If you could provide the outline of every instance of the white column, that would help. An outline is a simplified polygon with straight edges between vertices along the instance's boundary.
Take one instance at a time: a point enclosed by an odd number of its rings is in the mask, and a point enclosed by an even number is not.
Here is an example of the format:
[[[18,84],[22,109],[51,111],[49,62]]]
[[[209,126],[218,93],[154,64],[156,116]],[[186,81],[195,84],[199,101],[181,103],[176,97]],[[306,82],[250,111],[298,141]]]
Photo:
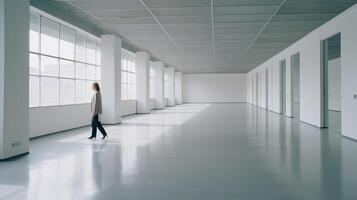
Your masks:
[[[29,69],[29,0],[0,0],[0,160],[5,159],[26,153],[29,151]]]
[[[167,68],[168,84],[168,106],[175,106],[176,102],[175,104],[175,68],[173,67],[169,67]]]
[[[137,98],[137,113],[149,113],[150,111],[150,100],[149,95],[150,91],[150,83],[149,79],[150,67],[150,57],[149,53],[142,51],[140,51],[136,53],[135,63],[136,67],[136,76]]]
[[[181,103],[182,105],[182,72],[175,72],[175,103],[180,105]]]
[[[102,119],[104,124],[117,124],[121,122],[121,67],[121,39],[114,35],[102,35],[101,40],[101,82],[103,110],[103,114]]]
[[[155,85],[155,108],[158,109],[162,109],[165,107],[164,98],[164,70],[165,66],[163,62],[159,61],[158,61],[154,63]]]

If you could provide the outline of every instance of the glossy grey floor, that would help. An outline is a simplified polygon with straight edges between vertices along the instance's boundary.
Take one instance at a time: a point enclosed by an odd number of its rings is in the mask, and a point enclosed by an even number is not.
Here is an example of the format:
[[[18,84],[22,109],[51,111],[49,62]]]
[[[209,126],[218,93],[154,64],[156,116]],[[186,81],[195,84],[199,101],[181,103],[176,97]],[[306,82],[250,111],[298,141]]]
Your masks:
[[[31,141],[31,155],[0,163],[0,199],[19,199],[54,200],[78,199],[177,200],[254,200],[258,199],[271,200],[292,200],[297,199],[310,200],[357,200],[357,143],[327,130],[322,130],[289,118],[245,104],[187,104],[144,115],[138,115],[123,119],[122,125],[106,126],[110,135],[107,141],[91,141],[85,139],[89,134],[89,127],[43,137]]]

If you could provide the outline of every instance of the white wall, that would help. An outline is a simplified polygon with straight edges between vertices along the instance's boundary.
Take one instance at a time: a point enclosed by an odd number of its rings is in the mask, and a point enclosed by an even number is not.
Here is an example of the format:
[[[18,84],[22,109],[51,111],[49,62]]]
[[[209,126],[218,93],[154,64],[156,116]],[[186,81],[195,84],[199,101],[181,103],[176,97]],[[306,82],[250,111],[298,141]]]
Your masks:
[[[29,78],[28,74],[29,72],[29,37],[28,33],[29,25],[29,0],[18,1],[0,0],[0,56],[0,112],[0,159],[4,159],[28,152],[29,148],[28,130],[29,126],[28,121]]]
[[[29,110],[29,137],[31,138],[53,133],[67,130],[84,126],[90,125],[91,120],[90,113],[90,104],[82,104],[78,105],[58,106],[31,108]],[[136,114],[136,100],[122,100],[121,105],[121,112],[122,116]]]
[[[340,58],[336,58],[338,59],[329,60],[328,63],[328,90],[329,94],[328,107],[329,110],[340,111],[341,111],[341,63]]]
[[[175,103],[178,104],[182,104],[182,72],[175,72],[175,92],[174,90],[175,94]]]
[[[150,99],[150,110],[154,110],[155,108],[155,99],[151,98]]]
[[[103,111],[102,122],[110,124],[115,124],[120,123],[121,119],[121,110],[120,106],[121,94],[121,51],[122,43],[121,39],[114,35],[102,35],[101,40],[101,86],[101,90],[103,98]]]
[[[122,116],[123,116],[135,114],[137,113],[137,101],[135,100],[122,100],[121,102],[121,106],[122,112],[121,110]]]
[[[260,80],[261,78],[260,84],[260,88],[261,88],[259,92],[260,92],[261,99],[260,97],[259,101],[260,99],[260,105],[258,105],[262,108],[266,108],[266,71],[264,70],[262,71],[261,71],[259,76],[261,77]]]
[[[195,102],[247,102],[247,83],[246,74],[241,74],[237,73],[235,74],[183,74],[182,81],[182,87],[183,101],[188,103]]]
[[[164,100],[164,107],[167,107],[168,105],[168,98],[165,97]]]
[[[278,98],[280,93],[279,88],[279,70],[277,66],[280,60],[287,59],[287,75],[291,68],[290,56],[300,52],[300,119],[305,122],[320,127],[322,126],[321,107],[321,41],[341,32],[341,93],[342,99],[341,103],[342,117],[342,134],[352,138],[357,139],[357,126],[355,126],[357,107],[357,98],[353,98],[357,91],[356,87],[357,83],[356,73],[357,75],[357,61],[356,57],[357,53],[357,26],[351,26],[351,22],[357,18],[357,5],[355,5],[307,35],[279,53],[266,61],[247,74],[251,75],[268,67],[272,72],[269,83],[272,83],[272,92],[270,92],[268,97],[270,101],[269,106],[269,110],[279,111],[280,103]],[[291,108],[291,98],[289,99],[291,92],[291,88],[287,86],[286,97],[287,101],[286,106]],[[287,76],[286,82],[291,82],[291,77]]]
[[[137,101],[136,105],[137,107],[136,109],[137,113],[149,113],[150,111],[150,79],[149,75],[150,71],[150,55],[148,52],[140,51],[138,52],[137,52],[135,57],[136,79],[136,97]]]
[[[29,108],[29,134],[30,138],[36,137],[52,133],[66,130],[83,126],[89,125],[91,120],[90,113],[90,104],[83,104],[79,105],[57,106],[49,107]]]
[[[165,107],[164,90],[164,70],[165,66],[163,62],[159,61],[156,61],[154,64],[154,71],[155,77],[154,75],[155,81],[155,108],[159,109],[163,109]]]
[[[281,86],[281,75],[280,77],[281,70],[279,64],[280,60],[286,60],[286,94],[285,98],[286,102],[286,115],[291,117],[291,78],[290,74],[291,70],[291,55],[300,52],[300,77],[301,75],[300,84],[300,119],[305,122],[320,127],[321,125],[321,110],[320,106],[321,102],[320,87],[321,87],[320,80],[321,80],[320,73],[320,31],[315,30],[289,47],[265,62],[250,72],[251,73],[256,73],[264,70],[268,67],[271,71],[270,78],[271,88],[269,95],[270,102],[269,109],[280,114],[282,112],[281,107],[282,103],[280,97],[282,95]]]
[[[173,67],[167,67],[166,70],[167,74],[168,92],[168,100],[167,102],[168,106],[174,106],[176,105],[175,98],[175,68]]]
[[[292,75],[291,82],[292,86],[293,102],[295,104],[299,104],[300,102],[300,87],[299,89],[300,81],[300,67],[299,60],[296,60],[296,65],[291,67]],[[296,57],[295,59],[297,59]]]
[[[341,36],[341,93],[342,99],[341,103],[342,117],[342,133],[346,136],[352,138],[357,139],[356,112],[357,114],[357,100],[355,97],[357,93],[357,80],[356,76],[357,72],[357,61],[356,57],[357,53],[357,26],[351,26],[351,22],[357,19],[357,6],[353,6],[350,12],[342,19],[341,25],[343,28]]]

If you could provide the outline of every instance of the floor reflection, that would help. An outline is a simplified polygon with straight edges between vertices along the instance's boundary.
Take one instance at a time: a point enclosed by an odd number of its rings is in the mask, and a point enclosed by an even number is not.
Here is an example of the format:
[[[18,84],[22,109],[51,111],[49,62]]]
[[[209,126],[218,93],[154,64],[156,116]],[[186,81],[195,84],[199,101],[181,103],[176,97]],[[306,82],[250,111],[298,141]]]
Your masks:
[[[329,114],[329,131],[337,134],[341,134],[342,132],[341,116],[341,112],[337,111],[330,111],[328,112]]]
[[[318,200],[357,199],[355,189],[357,178],[355,171],[357,164],[355,153],[357,149],[357,143],[342,137],[330,129],[319,129],[300,122],[295,118],[287,118],[271,112],[245,104],[187,104],[166,109],[147,115],[138,115],[124,118],[122,124],[117,126],[106,126],[109,133],[109,140],[85,140],[90,131],[87,127],[31,140],[31,155],[6,162],[0,162],[0,199],[111,199],[150,199],[154,200],[165,199],[275,199],[308,199]]]

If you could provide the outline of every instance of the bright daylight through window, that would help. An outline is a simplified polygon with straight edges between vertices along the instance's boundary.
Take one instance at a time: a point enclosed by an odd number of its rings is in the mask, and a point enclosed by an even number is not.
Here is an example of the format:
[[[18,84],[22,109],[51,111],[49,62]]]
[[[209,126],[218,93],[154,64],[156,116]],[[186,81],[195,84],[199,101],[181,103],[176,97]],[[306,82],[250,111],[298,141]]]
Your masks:
[[[44,16],[36,11],[32,10],[30,16],[30,29],[29,33],[30,39],[30,53],[29,57],[30,61],[30,86],[29,106],[33,107],[52,106],[89,103],[91,98],[91,84],[96,81],[100,82],[101,72],[100,65],[101,61],[100,48],[100,40],[97,38],[77,28],[66,26],[53,17],[48,16]]]
[[[135,54],[124,49],[122,49],[121,54],[121,99],[124,100],[131,100],[136,99],[136,75],[135,58]]]

